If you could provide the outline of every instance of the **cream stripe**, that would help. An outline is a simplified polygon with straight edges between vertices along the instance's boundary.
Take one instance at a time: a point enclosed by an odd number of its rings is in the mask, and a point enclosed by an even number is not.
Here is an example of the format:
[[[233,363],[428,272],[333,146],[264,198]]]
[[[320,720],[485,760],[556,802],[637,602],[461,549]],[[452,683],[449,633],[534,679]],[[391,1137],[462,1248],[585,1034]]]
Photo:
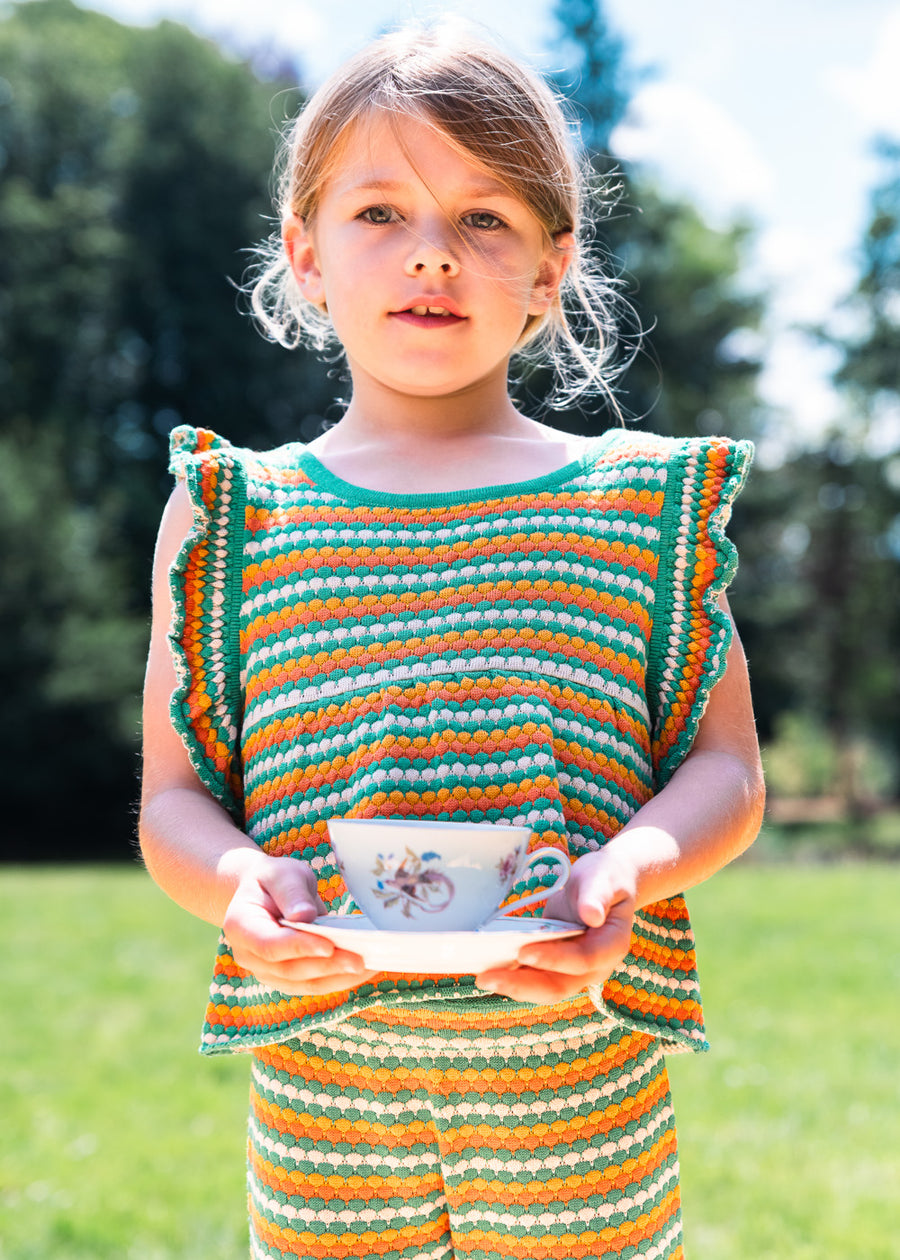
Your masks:
[[[539,676],[542,682],[549,682],[555,679],[608,696],[636,712],[645,723],[650,721],[645,699],[634,690],[628,690],[602,678],[598,673],[575,669],[537,658],[520,656],[481,656],[470,659],[454,659],[448,656],[432,662],[422,661],[413,666],[396,665],[359,676],[343,676],[340,681],[330,680],[292,689],[254,705],[245,730],[245,736],[254,728],[289,710],[358,693],[445,677],[467,676],[472,677],[496,671],[515,672]]]
[[[396,1188],[385,1187],[384,1200],[367,1186],[364,1197],[379,1204],[377,1208],[336,1210],[331,1209],[298,1207],[289,1202],[281,1203],[266,1193],[267,1187],[251,1176],[249,1180],[251,1196],[260,1214],[274,1219],[291,1227],[314,1222],[319,1226],[335,1224],[352,1225],[358,1221],[387,1228],[403,1228],[413,1224],[431,1220],[446,1210],[446,1200],[444,1196],[427,1197],[421,1202],[411,1205],[405,1203],[400,1206],[389,1205],[384,1201],[397,1195]],[[319,1197],[328,1199],[327,1187],[319,1190]]]
[[[388,1170],[389,1174],[402,1175],[420,1170],[421,1174],[440,1165],[440,1158],[436,1148],[430,1148],[425,1151],[406,1155],[394,1153],[387,1146],[374,1155],[370,1152],[365,1153],[316,1150],[312,1155],[308,1149],[287,1142],[272,1140],[252,1117],[248,1127],[249,1138],[259,1154],[275,1163],[288,1159],[295,1161],[314,1161],[318,1173],[330,1168],[336,1175],[343,1175],[348,1167],[360,1170],[362,1174],[376,1166]]]
[[[568,1028],[549,1027],[539,1031],[528,1026],[494,1033],[452,1028],[420,1031],[414,1027],[389,1028],[370,1021],[377,1016],[377,1008],[369,1010],[367,1020],[350,1017],[335,1029],[311,1030],[304,1040],[303,1053],[340,1052],[365,1054],[377,1059],[397,1056],[404,1060],[414,1058],[417,1067],[423,1053],[429,1057],[446,1056],[463,1061],[476,1057],[493,1057],[522,1056],[525,1049],[531,1059],[538,1058],[542,1062],[550,1057],[580,1048],[590,1055],[605,1041],[611,1031],[606,1020],[578,1017]],[[651,1044],[642,1058],[639,1046],[630,1060],[633,1069],[620,1074],[628,1080],[655,1074],[659,1060],[663,1058],[661,1049]],[[536,1007],[535,1022],[549,1022],[560,1018],[554,1007]]]
[[[477,1227],[491,1226],[499,1230],[508,1229],[510,1225],[531,1229],[580,1224],[601,1229],[619,1214],[636,1215],[652,1206],[654,1200],[663,1197],[677,1182],[677,1169],[665,1168],[660,1171],[661,1175],[650,1184],[646,1190],[639,1190],[631,1197],[623,1192],[621,1198],[613,1202],[605,1200],[596,1203],[590,1202],[577,1211],[567,1210],[559,1212],[530,1212],[516,1204],[518,1210],[505,1212],[488,1204],[460,1213],[453,1213],[453,1226],[457,1229],[465,1223]],[[565,1191],[566,1195],[572,1195],[573,1191]]]

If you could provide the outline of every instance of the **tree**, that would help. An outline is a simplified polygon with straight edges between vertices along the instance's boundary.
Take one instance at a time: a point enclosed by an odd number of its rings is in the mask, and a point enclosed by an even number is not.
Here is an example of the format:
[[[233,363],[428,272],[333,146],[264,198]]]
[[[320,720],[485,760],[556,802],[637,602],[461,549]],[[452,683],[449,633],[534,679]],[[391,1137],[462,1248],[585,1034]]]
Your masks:
[[[826,711],[830,728],[849,768],[853,741],[864,731],[892,751],[900,785],[900,598],[900,302],[900,142],[883,139],[875,145],[884,165],[884,174],[871,194],[869,219],[861,240],[859,280],[844,305],[851,317],[851,332],[836,340],[844,358],[834,377],[848,404],[846,432],[834,437],[830,449],[837,452],[821,494],[830,526],[814,549],[820,590],[829,615],[830,630],[824,651],[828,666]],[[856,804],[856,788],[848,767],[845,792],[851,805]]]
[[[0,25],[0,370],[5,501],[0,506],[4,537],[3,658],[0,671],[6,714],[0,752],[5,768],[13,767],[4,795],[4,838],[16,857],[53,852],[127,852],[135,785],[137,702],[147,633],[149,570],[154,533],[167,492],[165,433],[180,420],[214,427],[237,441],[270,446],[295,435],[306,414],[324,409],[329,384],[319,363],[266,344],[238,308],[232,280],[242,275],[245,248],[267,232],[268,189],[277,127],[300,100],[296,86],[261,81],[251,68],[175,23],[133,29],[64,0],[39,0],[9,7]]]
[[[861,242],[860,277],[846,304],[857,319],[860,331],[843,338],[843,362],[836,374],[836,382],[852,394],[870,420],[874,418],[873,408],[882,405],[896,409],[900,400],[900,241],[900,141],[882,139],[874,146],[885,168],[883,177],[872,193],[868,223]]]
[[[599,253],[614,277],[619,277],[638,326],[645,331],[638,350],[622,380],[617,396],[626,415],[638,423],[667,434],[686,435],[725,431],[736,436],[752,436],[760,422],[760,406],[754,388],[760,367],[757,332],[764,307],[762,294],[748,290],[743,271],[752,232],[748,223],[738,223],[720,232],[710,227],[689,201],[669,197],[639,170],[623,168],[610,151],[611,132],[626,112],[635,74],[625,63],[624,45],[612,30],[599,0],[559,0],[554,9],[556,27],[551,46],[563,56],[565,69],[554,76],[557,85],[571,93],[578,107],[586,153],[600,181],[622,185],[617,205],[602,210],[594,225]],[[607,427],[609,415],[562,414],[559,422],[576,431]],[[548,388],[547,374],[534,373],[529,380],[529,391],[537,397]]]
[[[115,525],[107,513],[77,504],[66,481],[58,433],[34,430],[25,443],[21,434],[0,435],[0,532],[4,540],[3,582],[0,586],[0,638],[5,646],[0,672],[5,719],[1,742],[4,775],[3,854],[18,861],[77,858],[111,852],[127,853],[130,807],[136,795],[140,676],[146,641],[146,619],[131,612],[128,574],[110,541]]]
[[[575,107],[585,148],[598,161],[609,152],[611,132],[624,116],[630,95],[630,78],[625,65],[623,42],[612,30],[597,0],[557,0],[552,11],[557,33],[552,43],[554,51],[560,55],[562,67],[551,75],[551,81]]]
[[[900,614],[898,561],[900,557],[900,230],[900,146],[883,143],[886,175],[872,193],[870,215],[859,250],[859,279],[843,305],[843,335],[819,333],[842,353],[835,379],[845,401],[842,420],[815,449],[804,451],[758,482],[743,509],[749,513],[742,536],[742,581],[745,637],[754,652],[754,670],[763,727],[768,735],[790,710],[826,736],[835,766],[828,793],[841,801],[845,813],[859,822],[873,802],[861,771],[860,750],[877,748],[894,775],[894,793],[900,764]]]

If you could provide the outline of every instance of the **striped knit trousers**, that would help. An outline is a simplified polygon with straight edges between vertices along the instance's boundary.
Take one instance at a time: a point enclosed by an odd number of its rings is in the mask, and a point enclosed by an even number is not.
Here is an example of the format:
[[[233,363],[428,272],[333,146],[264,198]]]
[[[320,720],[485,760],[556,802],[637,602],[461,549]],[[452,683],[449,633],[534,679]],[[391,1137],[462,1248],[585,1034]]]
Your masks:
[[[563,1008],[538,1008],[481,1016],[401,1008],[373,1008],[329,1029],[255,1052],[251,1101],[249,1160],[251,1255],[256,1260],[341,1260],[351,1256],[395,1260],[516,1257],[531,1260],[627,1260],[634,1256],[682,1260],[676,1136],[664,1060],[655,1040],[630,1030],[602,1031],[595,1012],[579,999]]]

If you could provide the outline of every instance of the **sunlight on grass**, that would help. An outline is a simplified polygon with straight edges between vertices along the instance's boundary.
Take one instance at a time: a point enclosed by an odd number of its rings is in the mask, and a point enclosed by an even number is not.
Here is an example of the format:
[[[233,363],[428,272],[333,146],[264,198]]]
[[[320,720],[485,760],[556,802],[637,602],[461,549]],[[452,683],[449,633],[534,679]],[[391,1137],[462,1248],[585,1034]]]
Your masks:
[[[173,906],[140,870],[123,868],[3,868],[0,872],[0,921],[8,968],[0,1057],[0,1087],[4,1140],[0,1147],[0,1260],[245,1260],[243,1148],[249,1062],[244,1056],[204,1059],[195,1053],[216,932]],[[810,868],[742,864],[691,892],[712,1053],[669,1061],[681,1140],[688,1260],[897,1260],[896,1189],[900,1182],[900,1012],[896,996],[900,971],[900,867],[850,865]]]
[[[712,1054],[669,1061],[680,1137],[688,1256],[701,1260],[897,1260],[897,1189],[900,1184],[900,1005],[896,999],[900,974],[900,866],[756,867],[743,864],[725,871],[689,895],[700,948],[701,976]]]
[[[206,977],[214,954],[214,930],[173,906],[142,872],[125,868],[5,870],[0,873],[0,923],[16,962],[7,978],[7,1006],[0,1061],[0,1097],[6,1139],[0,1148],[0,1257],[4,1260],[172,1260],[237,1260],[245,1256],[243,1149],[249,1064],[245,1056],[204,1061],[197,1053]]]

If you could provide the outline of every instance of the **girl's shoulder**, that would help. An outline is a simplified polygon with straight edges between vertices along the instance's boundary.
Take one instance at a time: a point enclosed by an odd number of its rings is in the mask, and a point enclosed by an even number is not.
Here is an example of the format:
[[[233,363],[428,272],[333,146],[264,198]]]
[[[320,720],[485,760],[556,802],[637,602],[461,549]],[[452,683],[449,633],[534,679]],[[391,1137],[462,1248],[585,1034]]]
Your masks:
[[[236,506],[236,500],[267,499],[310,489],[310,477],[304,469],[307,446],[299,442],[287,443],[278,447],[260,450],[239,446],[211,430],[182,424],[171,432],[169,446],[169,471],[179,482],[186,481],[191,498],[203,500],[208,508],[218,511]]]
[[[710,497],[716,501],[721,497],[730,502],[744,485],[754,456],[754,445],[749,441],[718,436],[671,437],[650,432],[621,429],[609,431],[584,461],[587,478],[602,485],[610,481],[654,487],[664,496],[671,511],[680,500],[690,501]]]
[[[648,431],[623,429],[607,431],[611,439],[607,444],[606,449],[610,457],[619,460],[645,460],[655,463],[665,463],[674,459],[702,458],[713,453],[732,455],[741,460],[752,458],[754,447],[752,442],[718,435],[669,436]]]
[[[301,443],[290,443],[268,450],[258,450],[235,445],[228,439],[206,428],[182,424],[171,431],[169,438],[170,471],[177,476],[183,475],[188,466],[200,464],[239,464],[248,469],[260,469],[266,467],[281,468],[295,463],[305,448]]]

